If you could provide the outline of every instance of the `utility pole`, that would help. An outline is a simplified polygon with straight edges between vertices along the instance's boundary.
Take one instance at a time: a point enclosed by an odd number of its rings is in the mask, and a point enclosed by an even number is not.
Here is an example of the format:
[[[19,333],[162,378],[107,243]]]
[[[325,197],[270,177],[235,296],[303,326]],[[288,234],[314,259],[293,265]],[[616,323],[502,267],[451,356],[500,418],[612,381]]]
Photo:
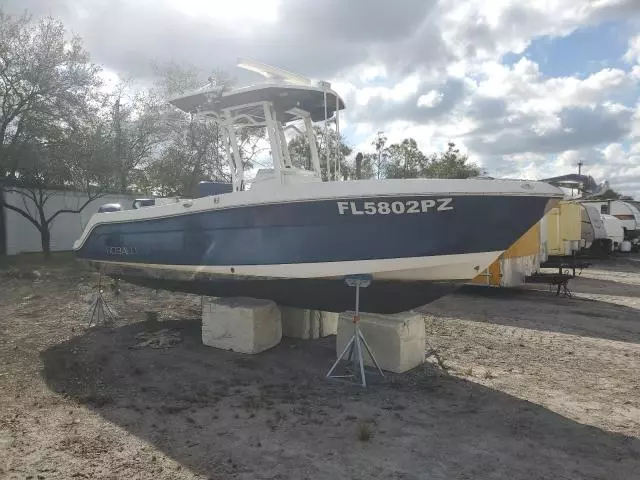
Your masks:
[[[363,154],[359,151],[355,158],[355,176],[357,180],[360,180],[362,176],[362,166]]]
[[[580,159],[576,165],[578,166],[578,175],[581,175],[581,170],[584,163],[582,159]],[[574,190],[572,186],[571,191],[571,196],[572,198],[574,194]],[[580,188],[578,188],[579,193],[580,192]]]
[[[382,155],[382,152],[386,139],[383,135],[384,131],[378,131],[377,134],[376,148],[378,152],[377,169],[377,178],[380,179],[381,177]]]

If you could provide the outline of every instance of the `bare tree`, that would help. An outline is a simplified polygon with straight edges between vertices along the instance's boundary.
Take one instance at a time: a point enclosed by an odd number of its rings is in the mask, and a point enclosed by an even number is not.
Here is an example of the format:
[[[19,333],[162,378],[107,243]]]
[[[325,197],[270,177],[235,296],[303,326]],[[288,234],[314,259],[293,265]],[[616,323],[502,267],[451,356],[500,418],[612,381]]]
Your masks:
[[[133,89],[131,82],[122,82],[116,88],[113,93],[107,96],[107,114],[109,119],[112,161],[114,166],[116,183],[113,188],[122,193],[127,193],[133,187],[140,183],[143,169],[152,159],[156,152],[156,148],[164,139],[161,122],[161,116],[162,106],[159,99],[151,92]]]

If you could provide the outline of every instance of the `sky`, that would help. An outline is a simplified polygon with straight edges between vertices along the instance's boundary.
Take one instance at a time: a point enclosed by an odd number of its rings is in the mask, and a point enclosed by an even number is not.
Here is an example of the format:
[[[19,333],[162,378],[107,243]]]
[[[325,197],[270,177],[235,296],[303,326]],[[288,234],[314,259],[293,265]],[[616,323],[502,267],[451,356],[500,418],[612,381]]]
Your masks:
[[[348,106],[341,119],[342,132],[355,151],[373,151],[372,142],[377,131],[383,131],[391,143],[413,136],[425,153],[443,151],[450,140],[494,177],[539,179],[577,171],[577,163],[599,182],[606,180],[619,192],[640,198],[640,0],[219,0],[1,0],[8,14],[29,10],[35,15],[52,15],[64,21],[70,31],[81,36],[94,61],[102,65],[110,78],[118,76],[150,80],[152,62],[172,60],[210,70],[221,67],[235,74],[234,67],[239,57],[248,58],[318,79],[329,80]]]

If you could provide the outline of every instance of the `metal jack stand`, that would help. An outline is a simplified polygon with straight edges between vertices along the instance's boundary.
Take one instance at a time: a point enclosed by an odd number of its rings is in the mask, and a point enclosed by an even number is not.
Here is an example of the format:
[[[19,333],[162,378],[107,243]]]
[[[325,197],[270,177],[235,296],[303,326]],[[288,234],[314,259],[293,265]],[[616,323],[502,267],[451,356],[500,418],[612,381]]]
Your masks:
[[[355,313],[353,318],[354,328],[354,334],[327,374],[327,378],[348,378],[357,379],[358,371],[360,375],[360,382],[363,388],[367,386],[364,365],[364,358],[363,347],[369,355],[376,367],[380,375],[384,377],[383,372],[365,339],[365,338],[359,326],[359,313],[360,287],[365,288],[369,286],[371,282],[371,276],[367,275],[353,275],[345,278],[346,285],[356,287]],[[343,359],[346,360],[347,364],[352,363],[353,367],[353,371],[346,375],[333,375],[334,371]],[[348,366],[345,370],[349,371]]]
[[[89,320],[87,326],[90,328],[95,319],[96,326],[100,323],[101,319],[103,323],[114,321],[116,317],[103,296],[102,282],[102,274],[100,273],[99,279],[97,287],[98,292],[96,300],[90,308],[87,314]],[[119,294],[119,287],[116,287],[118,292]]]

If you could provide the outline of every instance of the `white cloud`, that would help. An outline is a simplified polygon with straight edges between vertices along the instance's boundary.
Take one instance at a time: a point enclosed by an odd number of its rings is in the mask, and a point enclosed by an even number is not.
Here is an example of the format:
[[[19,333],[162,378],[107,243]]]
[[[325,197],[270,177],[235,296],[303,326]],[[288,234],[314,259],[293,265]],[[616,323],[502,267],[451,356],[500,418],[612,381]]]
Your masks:
[[[605,162],[610,163],[619,163],[626,162],[627,158],[627,153],[623,147],[620,143],[612,143],[603,148],[602,151],[604,158]]]
[[[624,145],[618,144],[611,144],[602,149],[603,161],[595,165],[596,171],[602,175],[602,178],[606,178],[614,189],[624,194],[633,196],[637,199],[640,198],[640,143],[633,143],[626,149]]]
[[[515,1],[511,0],[469,0],[462,2],[455,0],[441,0],[439,24],[442,25],[443,35],[447,42],[459,56],[473,56],[481,60],[494,59],[507,52],[522,53],[534,37],[546,36],[550,37],[567,35],[578,27],[594,24],[613,18],[619,18],[637,10],[640,6],[636,0],[600,0],[596,1],[542,0]]]
[[[359,76],[359,80],[363,83],[367,83],[378,80],[382,80],[387,78],[387,70],[385,64],[377,64],[373,65],[368,65],[363,67]]]
[[[535,111],[556,112],[567,106],[588,106],[604,100],[610,94],[632,86],[637,82],[633,76],[622,70],[607,68],[599,71],[583,79],[570,76],[546,78],[540,73],[538,65],[534,62],[523,57],[513,67],[509,67],[496,62],[486,62],[481,66],[485,79],[478,84],[477,94],[487,97],[515,99],[522,103],[518,107],[528,111]]]
[[[635,63],[640,64],[640,35],[638,35],[629,39],[629,46],[627,51],[624,56],[624,59],[629,63]]]
[[[366,105],[371,98],[377,97],[386,100],[397,102],[403,101],[413,94],[416,94],[420,82],[420,78],[417,74],[413,74],[406,77],[391,87],[378,86],[376,87],[365,87],[356,90],[356,101],[358,105]]]
[[[276,22],[278,9],[280,5],[280,0],[239,0],[216,2],[212,2],[209,0],[165,0],[178,14],[186,14],[196,18],[207,18],[222,23],[232,25],[238,28],[248,24],[272,23]]]
[[[635,139],[640,139],[640,102],[637,103],[634,114],[632,118],[632,128],[630,134],[630,138]]]
[[[584,162],[584,154],[577,150],[566,150],[558,155],[555,164],[561,167],[565,167],[569,170],[573,170],[580,160]]]
[[[420,107],[432,108],[439,104],[442,100],[443,94],[435,90],[431,90],[426,94],[421,95],[418,99],[417,104]]]

